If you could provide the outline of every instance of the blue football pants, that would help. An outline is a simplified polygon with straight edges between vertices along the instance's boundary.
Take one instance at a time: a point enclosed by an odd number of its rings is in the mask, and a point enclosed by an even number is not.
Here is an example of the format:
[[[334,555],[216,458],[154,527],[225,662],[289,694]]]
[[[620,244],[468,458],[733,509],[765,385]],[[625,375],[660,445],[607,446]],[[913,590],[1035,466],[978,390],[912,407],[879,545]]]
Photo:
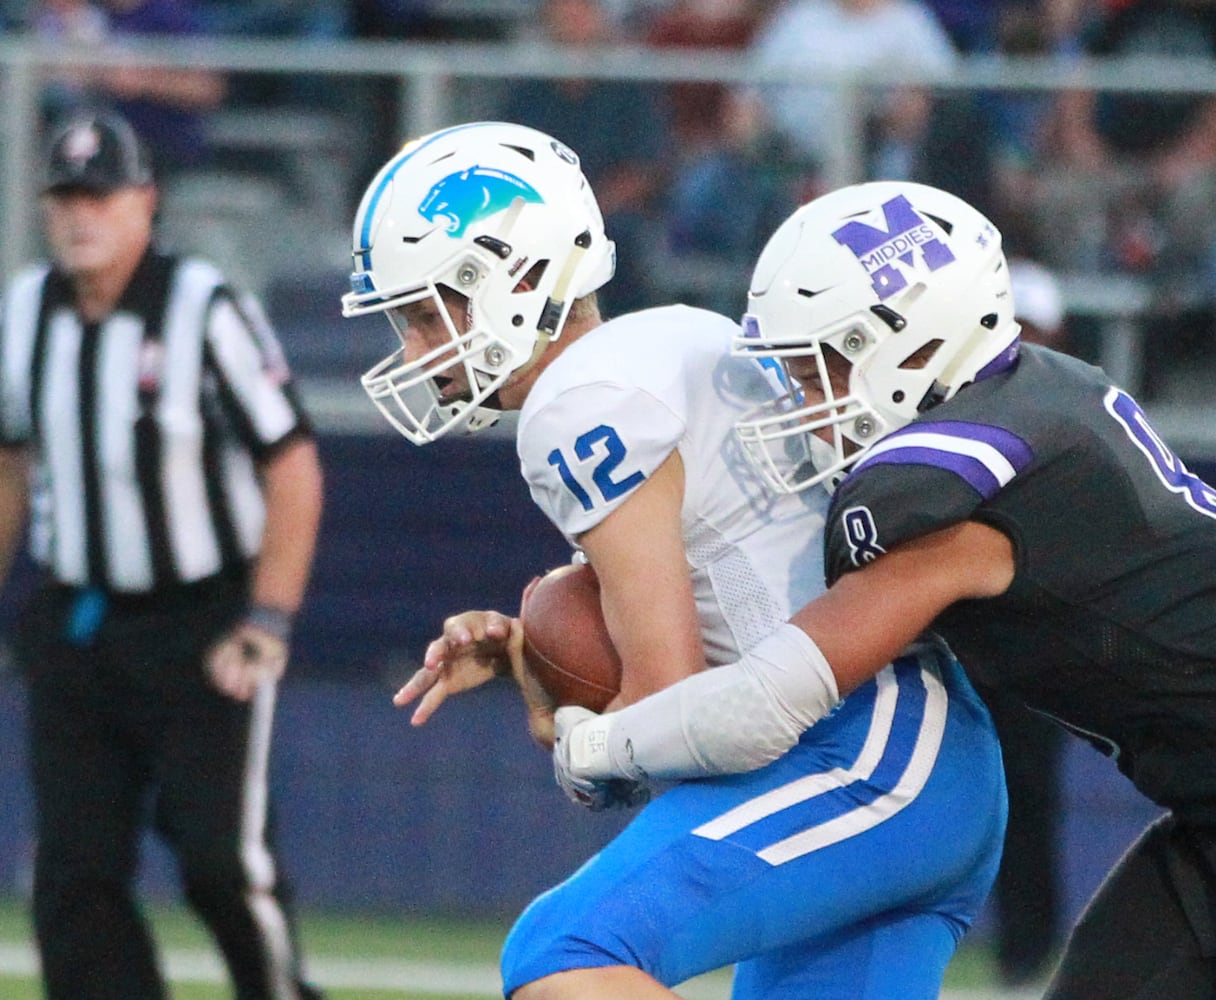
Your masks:
[[[564,882],[533,900],[511,931],[503,949],[502,968],[505,993],[558,970],[619,965],[637,966],[668,987],[710,970],[735,964],[735,1000],[937,1000],[946,966],[991,889],[998,865],[1007,813],[1000,747],[988,712],[947,650],[931,646],[901,659],[849,696],[782,758],[755,772],[679,783],[649,804],[621,834]]]

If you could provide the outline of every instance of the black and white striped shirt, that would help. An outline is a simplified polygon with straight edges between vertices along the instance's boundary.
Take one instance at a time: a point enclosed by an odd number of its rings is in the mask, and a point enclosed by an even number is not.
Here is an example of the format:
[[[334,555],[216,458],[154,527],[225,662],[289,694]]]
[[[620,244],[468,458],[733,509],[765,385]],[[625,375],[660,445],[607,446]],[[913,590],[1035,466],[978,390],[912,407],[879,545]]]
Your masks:
[[[17,274],[6,291],[0,322],[0,444],[33,446],[31,550],[34,558],[60,583],[140,594],[236,569],[257,554],[265,515],[255,464],[289,437],[309,431],[279,345],[256,303],[237,297],[214,266],[200,259],[168,257],[148,252],[115,310],[100,324],[85,324],[74,310],[66,277],[45,266]]]

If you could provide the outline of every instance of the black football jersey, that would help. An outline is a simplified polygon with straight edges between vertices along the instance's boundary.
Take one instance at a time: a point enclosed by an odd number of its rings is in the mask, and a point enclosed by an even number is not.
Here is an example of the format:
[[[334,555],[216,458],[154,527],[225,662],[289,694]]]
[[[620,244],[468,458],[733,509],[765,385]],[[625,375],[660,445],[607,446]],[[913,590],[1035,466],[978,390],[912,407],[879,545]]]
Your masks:
[[[1091,365],[1047,349],[1025,345],[1015,368],[972,385],[876,444],[845,479],[833,498],[826,539],[828,583],[909,539],[970,518],[993,526],[1012,539],[1017,569],[1010,589],[996,598],[958,602],[934,623],[979,684],[1011,691],[1116,757],[1120,768],[1154,801],[1203,822],[1216,822],[1216,491],[1189,472],[1151,427],[1136,402]]]

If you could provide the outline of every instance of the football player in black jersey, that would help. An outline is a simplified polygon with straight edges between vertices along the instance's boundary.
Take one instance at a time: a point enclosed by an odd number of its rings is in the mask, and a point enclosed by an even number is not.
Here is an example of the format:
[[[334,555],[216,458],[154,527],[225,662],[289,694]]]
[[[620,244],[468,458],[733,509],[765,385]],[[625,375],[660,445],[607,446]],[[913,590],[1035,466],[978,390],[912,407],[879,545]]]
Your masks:
[[[699,674],[619,712],[595,716],[577,708],[559,711],[555,766],[582,779],[682,777],[733,770],[761,742],[778,754],[796,733],[927,631],[943,636],[981,684],[1012,693],[1105,751],[1143,794],[1165,809],[1112,871],[1076,926],[1047,995],[1050,999],[1216,997],[1216,491],[1191,473],[1153,429],[1135,400],[1094,367],[1046,348],[1020,343],[1000,234],[979,212],[948,193],[912,183],[876,182],[839,189],[800,208],[774,234],[756,265],[739,351],[772,359],[786,370],[790,391],[783,401],[751,416],[738,427],[743,447],[777,490],[796,491],[822,485],[834,493],[826,537],[829,591],[793,617],[811,642],[785,663],[747,655],[735,664]],[[805,448],[805,462],[790,476],[776,458]]]

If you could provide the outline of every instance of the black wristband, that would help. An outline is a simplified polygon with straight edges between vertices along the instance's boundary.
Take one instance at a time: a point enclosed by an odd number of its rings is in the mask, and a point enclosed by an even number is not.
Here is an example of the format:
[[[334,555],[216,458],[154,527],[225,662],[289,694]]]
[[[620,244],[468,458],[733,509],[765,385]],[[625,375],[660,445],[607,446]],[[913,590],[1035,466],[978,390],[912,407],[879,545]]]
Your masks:
[[[279,608],[261,604],[254,604],[245,615],[245,622],[261,629],[275,636],[286,643],[290,640],[294,618],[292,614]]]

